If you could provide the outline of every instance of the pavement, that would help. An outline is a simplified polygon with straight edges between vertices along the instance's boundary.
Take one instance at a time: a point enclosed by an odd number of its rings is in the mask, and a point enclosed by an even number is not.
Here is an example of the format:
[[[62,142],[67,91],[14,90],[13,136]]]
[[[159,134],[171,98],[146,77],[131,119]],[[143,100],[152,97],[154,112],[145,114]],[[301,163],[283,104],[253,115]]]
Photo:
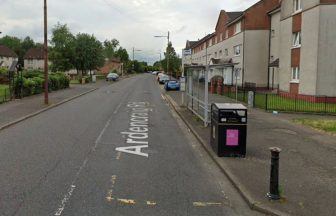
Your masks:
[[[62,101],[67,99],[84,93],[109,84],[103,80],[98,80],[98,82],[89,84],[82,85],[76,84],[78,85],[71,85],[70,88],[49,93],[49,105],[44,105],[44,94],[41,94],[20,99],[11,101],[0,105],[0,128],[5,125],[18,119],[30,114],[46,108],[49,106],[56,104]]]
[[[300,118],[329,118],[309,115],[295,114],[281,114],[276,115],[257,109],[250,109],[249,112],[247,146],[247,155],[245,159],[225,158],[220,158],[215,155],[212,150],[209,143],[210,137],[210,131],[209,127],[204,127],[202,122],[191,113],[181,102],[181,92],[166,92],[167,97],[172,103],[177,111],[190,128],[196,135],[222,170],[231,180],[241,193],[250,206],[261,211],[276,215],[303,215],[308,216],[323,215],[327,216],[331,215],[335,215],[336,209],[335,201],[336,193],[336,141],[335,137],[303,126],[294,124],[291,119]],[[269,201],[265,196],[268,191],[269,186],[270,166],[270,147],[279,147],[283,150],[280,154],[280,187],[282,198],[280,201]],[[216,95],[210,95],[210,101],[219,103],[226,102],[233,103],[232,99]]]
[[[252,211],[234,187],[177,115],[166,102],[152,75],[147,74],[132,77],[110,85],[102,86],[97,90],[46,111],[19,123],[0,131],[0,215],[35,215],[69,215],[73,216],[80,215],[117,215],[161,216],[170,215],[176,216],[257,215],[261,213]]]

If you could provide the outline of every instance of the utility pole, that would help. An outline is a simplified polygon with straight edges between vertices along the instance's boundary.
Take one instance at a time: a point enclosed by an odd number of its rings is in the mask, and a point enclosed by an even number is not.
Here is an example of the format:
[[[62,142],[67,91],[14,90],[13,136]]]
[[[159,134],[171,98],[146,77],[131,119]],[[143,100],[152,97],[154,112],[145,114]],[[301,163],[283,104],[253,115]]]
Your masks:
[[[167,38],[168,40],[167,49],[168,47],[167,52],[167,73],[170,74],[170,80],[172,77],[172,73],[169,73],[169,61],[170,51],[169,47],[170,37],[170,33],[168,30],[168,34]]]
[[[168,35],[166,36],[155,36],[153,37],[160,38],[167,38],[168,41],[166,53],[167,65],[167,73],[170,74],[170,78],[172,77],[172,73],[169,73],[169,58],[170,52],[169,54],[170,49],[169,51],[170,37],[170,33],[168,30]]]
[[[45,80],[44,91],[44,102],[45,104],[49,104],[48,86],[48,36],[47,27],[48,29],[47,20],[47,0],[44,0],[44,76]]]
[[[133,69],[134,71],[135,63],[134,65],[135,57],[135,52],[139,52],[143,50],[136,50],[133,46],[132,53],[133,65]]]

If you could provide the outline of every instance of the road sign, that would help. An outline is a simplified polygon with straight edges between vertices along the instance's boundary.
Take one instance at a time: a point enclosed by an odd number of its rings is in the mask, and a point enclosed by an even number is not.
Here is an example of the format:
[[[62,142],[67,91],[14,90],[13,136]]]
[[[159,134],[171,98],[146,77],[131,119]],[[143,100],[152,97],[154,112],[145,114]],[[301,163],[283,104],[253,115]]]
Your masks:
[[[180,77],[180,91],[184,92],[185,90],[186,92],[186,82],[185,77]]]
[[[183,50],[183,54],[184,56],[191,55],[192,54],[192,50],[190,49],[185,50],[187,49]]]

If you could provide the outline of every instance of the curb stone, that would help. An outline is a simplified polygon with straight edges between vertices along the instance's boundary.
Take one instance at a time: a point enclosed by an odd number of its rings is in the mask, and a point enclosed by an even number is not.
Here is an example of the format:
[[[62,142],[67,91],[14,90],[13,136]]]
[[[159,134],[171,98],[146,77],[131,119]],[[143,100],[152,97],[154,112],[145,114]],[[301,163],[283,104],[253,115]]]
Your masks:
[[[78,95],[74,96],[70,98],[65,99],[55,104],[53,104],[47,107],[35,112],[22,117],[17,119],[13,121],[0,126],[0,131],[1,131],[10,127],[14,125],[24,121],[28,119],[38,115],[49,110],[54,108],[71,101],[85,95],[95,91],[101,88],[102,87],[97,87],[85,92]],[[123,77],[119,80],[122,80],[133,77],[134,76],[127,75]],[[110,85],[114,84],[112,83],[113,84],[108,84]]]
[[[193,128],[190,124],[181,113],[179,110],[178,106],[175,102],[170,96],[165,93],[163,93],[164,98],[168,101],[175,111],[187,126],[193,134],[202,145],[203,147],[215,163],[226,176],[238,191],[243,198],[247,203],[251,209],[262,213],[267,215],[276,216],[288,216],[289,214],[284,213],[275,209],[270,208],[263,205],[259,202],[255,201],[250,194],[242,184],[240,183],[235,175],[229,171],[228,167],[227,167],[219,162],[219,158],[215,155],[207,144],[207,142],[201,137],[198,134]]]
[[[49,110],[54,108],[71,101],[85,95],[95,91],[99,89],[100,88],[95,88],[80,94],[67,99],[65,99],[55,104],[53,104],[45,108],[41,109],[40,110],[22,117],[13,121],[0,126],[0,131],[1,131],[10,127],[14,125],[24,121],[28,119],[38,115]]]

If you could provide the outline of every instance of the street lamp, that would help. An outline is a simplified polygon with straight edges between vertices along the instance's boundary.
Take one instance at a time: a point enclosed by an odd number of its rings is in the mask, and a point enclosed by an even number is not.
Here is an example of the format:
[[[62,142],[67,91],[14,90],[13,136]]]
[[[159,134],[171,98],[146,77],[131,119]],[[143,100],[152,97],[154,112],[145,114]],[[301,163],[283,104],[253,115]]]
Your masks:
[[[168,42],[167,48],[168,46],[169,48],[170,37],[170,33],[168,30],[168,35],[166,36],[155,36],[153,37],[160,38],[167,38]],[[168,47],[166,52],[167,64],[167,72],[169,75],[169,51]],[[172,75],[170,72],[170,77],[171,79]]]
[[[133,59],[133,71],[135,69],[134,66],[135,66],[134,62],[135,58],[134,55],[135,57],[135,52],[139,52],[143,50],[137,50],[133,47],[132,57]]]
[[[47,106],[49,104],[48,87],[48,38],[47,27],[48,29],[47,20],[47,0],[44,0],[44,76],[45,80],[44,91],[44,102]]]

